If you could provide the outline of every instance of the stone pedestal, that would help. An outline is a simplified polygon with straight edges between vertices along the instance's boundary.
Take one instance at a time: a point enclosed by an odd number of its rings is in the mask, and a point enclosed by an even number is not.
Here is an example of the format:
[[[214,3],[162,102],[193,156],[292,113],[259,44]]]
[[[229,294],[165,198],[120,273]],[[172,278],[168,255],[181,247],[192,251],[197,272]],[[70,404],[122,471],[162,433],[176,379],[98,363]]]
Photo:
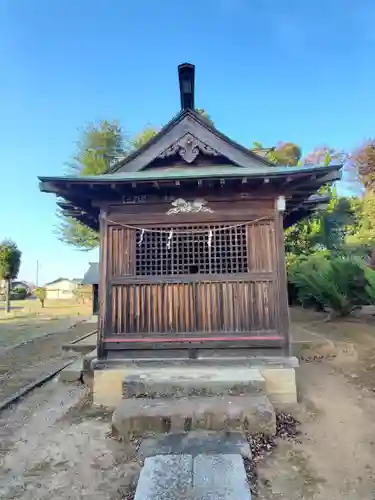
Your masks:
[[[107,363],[103,361],[94,360],[92,366],[94,375],[93,382],[93,404],[114,408],[119,404],[124,397],[170,397],[171,395],[183,397],[196,395],[205,396],[221,395],[262,394],[267,395],[272,403],[295,403],[297,399],[295,368],[299,366],[297,358],[267,357],[258,357],[254,358],[203,359],[193,360],[138,360]]]

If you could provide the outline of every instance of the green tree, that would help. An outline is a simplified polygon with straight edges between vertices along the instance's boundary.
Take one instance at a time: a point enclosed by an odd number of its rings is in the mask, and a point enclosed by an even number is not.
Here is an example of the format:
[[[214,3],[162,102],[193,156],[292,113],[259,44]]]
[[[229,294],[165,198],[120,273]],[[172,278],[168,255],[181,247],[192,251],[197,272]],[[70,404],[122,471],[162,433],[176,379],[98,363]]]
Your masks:
[[[277,165],[295,166],[299,164],[301,156],[301,148],[295,144],[290,142],[279,142],[277,146],[270,148],[266,148],[258,141],[254,141],[252,150],[256,152],[260,150],[265,153],[265,157],[271,162]]]
[[[5,300],[6,312],[9,313],[10,309],[10,282],[17,277],[20,268],[22,252],[18,248],[15,242],[9,239],[3,241],[0,245],[0,279],[5,280]]]
[[[132,142],[132,146],[134,149],[138,149],[145,145],[147,142],[157,135],[158,131],[153,127],[147,126],[142,132],[136,135]]]
[[[281,165],[296,166],[299,162],[301,158],[302,152],[300,147],[295,144],[291,142],[284,143],[279,143],[273,152],[277,164]]]
[[[300,221],[286,230],[285,235],[286,252],[290,252],[298,256],[306,256],[319,251],[329,251],[340,252],[343,248],[348,227],[355,223],[354,207],[350,199],[338,196],[335,186],[327,185],[322,187],[318,190],[318,194],[331,196],[330,201],[326,210],[318,212],[305,219]],[[301,160],[303,164],[323,165],[328,166],[341,160],[343,157],[342,153],[327,147],[313,149],[313,151]]]
[[[97,125],[91,124],[82,130],[80,134],[80,138],[76,144],[77,151],[72,160],[68,165],[70,173],[80,176],[101,175],[108,171],[111,160],[118,158],[124,158],[132,151],[141,147],[149,140],[156,135],[157,131],[151,127],[146,127],[144,131],[137,135],[133,140],[129,140],[125,135],[117,122],[103,121]],[[97,232],[89,228],[72,217],[66,216],[60,208],[57,212],[60,222],[57,231],[57,235],[62,242],[81,250],[90,250],[97,247],[99,243],[99,236]]]
[[[117,121],[102,121],[98,124],[91,124],[81,130],[79,139],[76,144],[76,152],[68,166],[69,173],[80,176],[101,175],[108,171],[111,160],[118,158],[125,158],[129,153],[142,147],[157,134],[158,130],[154,127],[148,126],[131,140],[127,138]],[[91,250],[99,245],[99,234],[71,217],[65,215],[62,210],[58,209],[57,214],[60,222],[56,230],[58,236],[61,241],[80,250]],[[195,110],[212,126],[213,122],[205,110],[199,108]]]
[[[349,251],[362,256],[367,256],[371,255],[371,265],[375,268],[375,193],[368,191],[363,198],[353,198],[352,202],[355,221],[348,229],[345,239],[345,242]]]
[[[209,114],[202,108],[196,108],[196,110],[195,111],[201,115],[209,124],[209,125],[214,126],[214,123]]]
[[[44,305],[46,297],[46,289],[43,287],[38,287],[35,292],[37,297],[41,304],[41,307],[44,308]]]
[[[375,193],[375,139],[370,139],[364,143],[361,147],[357,149],[351,157],[351,160],[359,174],[360,179],[362,182],[366,190],[370,191]]]
[[[76,152],[71,162],[68,164],[69,172],[79,176],[98,175],[105,173],[108,170],[110,159],[123,156],[130,147],[126,140],[119,124],[115,121],[102,121],[97,125],[91,124],[81,130],[79,139],[76,143]],[[66,216],[60,208],[57,212],[60,223],[57,229],[57,234],[60,240],[67,244],[82,250],[89,250],[98,246],[99,242],[99,238],[98,233],[89,228],[72,217]]]

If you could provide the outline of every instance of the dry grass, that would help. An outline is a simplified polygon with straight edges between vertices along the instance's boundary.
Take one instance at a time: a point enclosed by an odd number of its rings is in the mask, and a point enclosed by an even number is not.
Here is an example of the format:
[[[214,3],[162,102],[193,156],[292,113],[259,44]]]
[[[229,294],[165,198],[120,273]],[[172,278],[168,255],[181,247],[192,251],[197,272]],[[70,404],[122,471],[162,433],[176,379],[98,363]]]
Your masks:
[[[0,307],[0,350],[30,339],[46,334],[56,332],[62,329],[67,328],[81,317],[83,319],[91,315],[91,303],[79,304],[75,301],[67,300],[49,300],[45,302],[45,306],[43,309],[38,300],[29,299],[21,301],[11,301],[12,311],[8,314],[5,312],[4,307]]]

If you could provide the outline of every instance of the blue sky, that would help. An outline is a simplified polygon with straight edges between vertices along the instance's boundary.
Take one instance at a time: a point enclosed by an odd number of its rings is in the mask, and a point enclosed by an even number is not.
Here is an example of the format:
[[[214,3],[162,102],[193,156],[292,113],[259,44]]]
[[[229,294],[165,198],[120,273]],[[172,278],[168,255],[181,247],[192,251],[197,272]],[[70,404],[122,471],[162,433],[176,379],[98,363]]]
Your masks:
[[[375,133],[375,2],[368,0],[198,0],[180,2],[169,0],[144,0],[139,3],[123,0],[0,0],[0,138],[1,195],[0,200],[0,238],[10,237],[16,241],[24,254],[20,278],[35,280],[36,260],[41,262],[40,278],[42,282],[59,276],[82,277],[89,261],[97,260],[97,252],[83,253],[65,246],[58,241],[53,229],[56,224],[54,195],[39,193],[37,175],[61,175],[73,151],[78,129],[89,122],[104,119],[118,119],[130,136],[148,124],[163,125],[179,110],[177,65],[183,61],[196,64],[196,104],[209,112],[218,128],[236,140],[250,146],[254,139],[270,146],[280,140],[297,142],[306,151],[323,144],[350,150]]]

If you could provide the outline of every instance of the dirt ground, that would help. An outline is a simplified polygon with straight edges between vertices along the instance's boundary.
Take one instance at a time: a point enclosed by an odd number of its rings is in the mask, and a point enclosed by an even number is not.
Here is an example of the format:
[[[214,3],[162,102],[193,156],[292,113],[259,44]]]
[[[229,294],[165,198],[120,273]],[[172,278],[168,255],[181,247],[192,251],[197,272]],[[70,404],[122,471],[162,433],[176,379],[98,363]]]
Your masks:
[[[49,335],[33,339],[31,342],[9,349],[0,351],[0,402],[4,400],[23,387],[55,369],[59,369],[67,362],[71,359],[75,359],[76,355],[62,350],[62,345],[70,342],[95,329],[95,324],[81,321],[75,325],[71,326],[77,321],[77,317],[73,318],[66,318],[53,323],[56,330],[52,330],[52,326],[50,326]]]
[[[45,307],[42,308],[39,301],[34,299],[29,299],[20,301],[11,301],[12,310],[8,315],[0,305],[0,353],[9,348],[22,342],[56,331],[76,322],[82,318],[91,316],[91,304],[79,304],[75,301],[69,300],[49,300],[45,302]]]
[[[102,413],[94,412],[88,407],[80,404],[85,398],[85,389],[81,386],[63,385],[56,381],[52,381],[29,395],[15,407],[0,413],[0,499],[5,500],[21,499],[26,500],[112,500],[125,499],[138,477],[140,469],[139,463],[133,460],[131,450],[127,450],[123,444],[108,438],[109,425],[108,416]]]
[[[294,414],[301,423],[299,440],[278,440],[278,445],[258,466],[258,494],[252,497],[258,500],[310,500],[375,500],[375,318],[369,315],[347,321],[326,322],[324,315],[298,310],[292,310],[293,331],[307,330],[323,341],[314,346],[307,346],[302,353],[303,359],[297,375],[300,403],[286,409]],[[86,392],[82,387],[66,386],[51,382],[45,386],[33,392],[14,408],[0,414],[0,498],[6,500],[97,499],[124,500],[131,485],[136,481],[140,466],[132,457],[131,451],[109,437],[109,418],[96,413],[80,403]]]
[[[324,322],[324,315],[294,311],[294,327],[306,329],[328,339],[327,343],[317,349],[309,348],[302,354],[305,358],[298,370],[298,380],[300,403],[289,409],[301,422],[300,443],[280,440],[278,445],[260,466],[258,470],[259,486],[259,499],[270,500],[285,498],[292,500],[302,499],[333,500],[349,499],[375,500],[375,322],[372,316],[330,323]]]

